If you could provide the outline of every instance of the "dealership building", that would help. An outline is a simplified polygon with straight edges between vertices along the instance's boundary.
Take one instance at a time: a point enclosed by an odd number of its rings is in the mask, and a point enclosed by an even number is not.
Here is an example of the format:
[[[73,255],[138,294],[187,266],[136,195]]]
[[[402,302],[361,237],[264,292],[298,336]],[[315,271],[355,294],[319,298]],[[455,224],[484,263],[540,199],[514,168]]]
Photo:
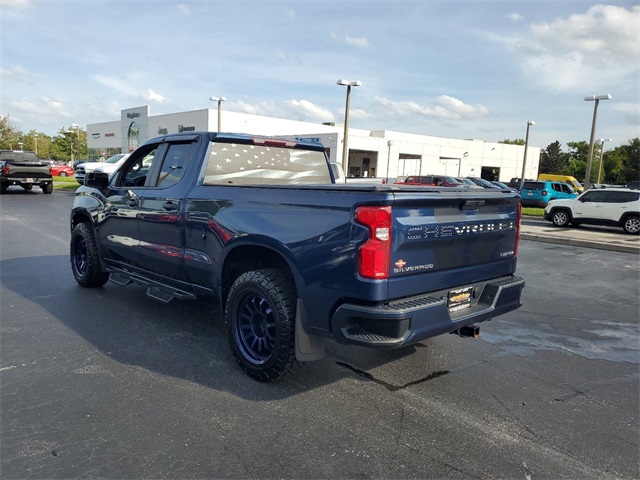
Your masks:
[[[496,143],[473,139],[454,139],[382,130],[373,131],[350,128],[348,132],[348,161],[342,165],[348,177],[373,177],[393,182],[396,178],[422,174],[447,175],[457,177],[480,177],[490,180],[509,181],[512,177],[521,177],[525,151],[524,146]],[[124,152],[130,152],[149,139],[164,134],[193,131],[219,131],[217,109],[206,109],[161,115],[149,116],[149,106],[121,110],[121,120],[87,125],[88,152],[90,161]],[[318,124],[236,112],[222,111],[220,131],[265,136],[275,136],[321,143],[325,148],[331,162],[342,163],[344,127],[338,124]],[[527,150],[525,178],[537,178],[541,148],[528,146]]]

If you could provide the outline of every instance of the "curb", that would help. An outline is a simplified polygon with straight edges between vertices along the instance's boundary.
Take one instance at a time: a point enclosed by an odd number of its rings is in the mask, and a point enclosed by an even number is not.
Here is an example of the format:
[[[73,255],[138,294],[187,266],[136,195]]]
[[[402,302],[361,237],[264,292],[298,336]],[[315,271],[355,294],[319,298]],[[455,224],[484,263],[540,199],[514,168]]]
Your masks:
[[[636,254],[640,254],[640,246],[623,245],[614,243],[608,243],[575,239],[570,238],[527,233],[521,232],[520,237],[523,240],[528,240],[546,243],[558,244],[575,246],[627,253]]]

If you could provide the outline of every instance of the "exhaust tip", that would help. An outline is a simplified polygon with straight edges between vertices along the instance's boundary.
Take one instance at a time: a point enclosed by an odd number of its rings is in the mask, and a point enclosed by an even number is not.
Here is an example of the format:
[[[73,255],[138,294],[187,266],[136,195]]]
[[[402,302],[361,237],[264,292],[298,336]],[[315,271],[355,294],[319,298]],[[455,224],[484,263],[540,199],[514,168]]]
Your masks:
[[[475,325],[465,326],[453,332],[461,337],[466,338],[471,338],[478,339],[480,336],[480,327]]]

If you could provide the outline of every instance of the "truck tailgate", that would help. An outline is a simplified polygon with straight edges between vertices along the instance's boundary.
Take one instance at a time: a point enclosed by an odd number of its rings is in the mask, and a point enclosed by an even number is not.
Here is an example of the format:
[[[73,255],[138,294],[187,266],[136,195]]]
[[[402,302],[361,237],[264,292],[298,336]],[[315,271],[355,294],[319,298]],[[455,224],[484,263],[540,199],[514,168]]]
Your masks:
[[[393,208],[393,219],[388,298],[399,298],[424,292],[424,283],[415,280],[418,275],[428,277],[428,284],[435,289],[444,289],[512,274],[515,270],[515,259],[519,229],[520,202],[518,196],[500,191],[494,192],[481,191],[477,192],[467,191],[462,196],[458,189],[455,193],[441,192],[425,198],[424,191],[419,196],[408,192],[396,193]]]
[[[7,165],[8,175],[12,177],[26,177],[35,178],[50,177],[50,168],[48,164],[37,163],[33,162],[8,162]]]

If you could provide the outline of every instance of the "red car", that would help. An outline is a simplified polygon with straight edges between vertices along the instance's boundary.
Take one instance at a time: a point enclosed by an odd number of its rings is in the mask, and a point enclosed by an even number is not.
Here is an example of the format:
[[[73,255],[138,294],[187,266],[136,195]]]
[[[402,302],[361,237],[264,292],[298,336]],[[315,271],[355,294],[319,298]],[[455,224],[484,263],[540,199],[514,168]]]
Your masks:
[[[434,176],[430,175],[428,176],[411,176],[407,177],[404,181],[396,181],[395,184],[406,185],[438,186],[451,187],[460,187],[465,185],[454,178],[449,176],[439,175]]]
[[[61,176],[59,177],[74,176],[74,169],[65,164],[59,163],[52,163],[50,169],[52,176]]]

